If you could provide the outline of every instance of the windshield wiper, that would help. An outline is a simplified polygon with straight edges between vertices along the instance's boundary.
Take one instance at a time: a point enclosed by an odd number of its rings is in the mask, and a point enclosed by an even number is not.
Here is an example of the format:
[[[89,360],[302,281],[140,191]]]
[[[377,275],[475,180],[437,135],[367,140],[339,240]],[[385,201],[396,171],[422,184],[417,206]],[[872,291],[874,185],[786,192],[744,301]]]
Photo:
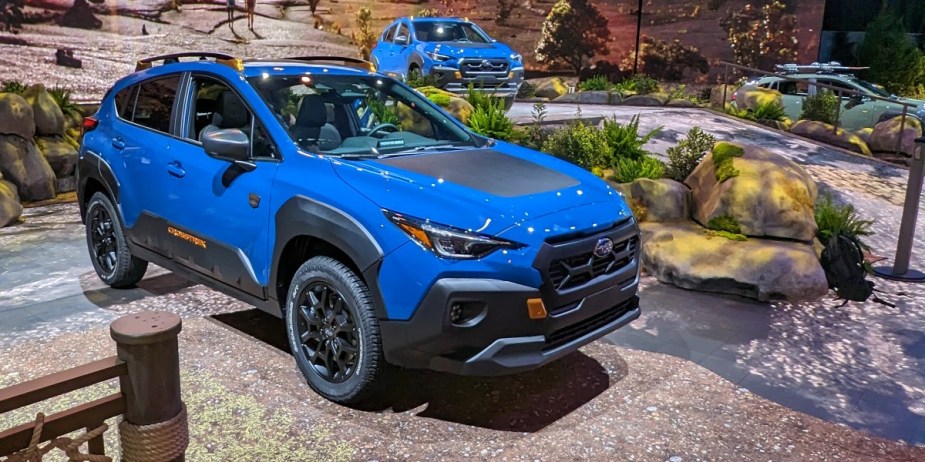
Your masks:
[[[392,153],[382,155],[380,158],[385,158],[406,155],[432,151],[453,151],[462,149],[461,147],[450,145],[429,145],[427,146],[420,146],[402,150]]]

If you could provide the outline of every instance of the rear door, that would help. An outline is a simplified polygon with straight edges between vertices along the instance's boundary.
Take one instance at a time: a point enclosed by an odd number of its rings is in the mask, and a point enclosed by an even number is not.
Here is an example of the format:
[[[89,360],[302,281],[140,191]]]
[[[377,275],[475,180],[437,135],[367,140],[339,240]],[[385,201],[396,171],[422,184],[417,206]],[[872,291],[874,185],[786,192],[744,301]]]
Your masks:
[[[876,104],[869,98],[854,98],[845,93],[839,93],[841,104],[839,116],[839,127],[851,130],[856,130],[873,126],[876,109]],[[846,82],[837,79],[827,78],[819,78],[818,82],[851,91],[859,91],[860,89]]]
[[[378,43],[374,49],[373,56],[374,62],[377,66],[379,71],[383,73],[395,73],[393,58],[394,54],[394,44],[392,43],[397,26],[396,24],[391,24],[386,30],[380,38]]]
[[[169,221],[167,230],[171,237],[170,258],[192,269],[233,287],[262,298],[268,278],[269,208],[272,185],[281,160],[276,146],[235,87],[217,75],[207,74],[192,74],[184,93],[183,122],[179,129],[178,147],[170,151],[169,162],[177,170],[167,178],[169,192]],[[202,146],[201,135],[206,128],[240,130],[250,137],[252,171],[247,171],[228,161],[217,159],[207,155]]]
[[[399,67],[397,71],[406,77],[411,63],[411,56],[413,52],[412,39],[410,25],[407,21],[402,20],[399,24],[396,34],[394,47],[396,63]]]
[[[804,99],[808,94],[809,83],[805,81],[793,81],[781,80],[777,82],[777,89],[782,95],[782,103],[787,117],[794,121],[798,120],[802,112]]]

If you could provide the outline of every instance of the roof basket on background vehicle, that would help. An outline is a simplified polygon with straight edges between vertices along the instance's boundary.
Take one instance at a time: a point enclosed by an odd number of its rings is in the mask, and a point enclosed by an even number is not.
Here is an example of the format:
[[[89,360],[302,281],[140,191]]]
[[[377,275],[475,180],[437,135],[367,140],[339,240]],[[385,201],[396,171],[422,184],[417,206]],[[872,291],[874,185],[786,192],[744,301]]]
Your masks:
[[[367,70],[375,72],[375,67],[372,62],[357,58],[333,56],[302,56],[298,57],[288,57],[284,59],[299,61],[316,63],[327,63]]]
[[[815,62],[809,65],[799,65],[792,63],[780,65],[774,65],[778,72],[785,74],[791,74],[816,71],[818,73],[825,73],[829,74],[838,72],[864,70],[869,69],[869,67],[843,66],[840,62],[834,61],[827,63],[823,63]]]
[[[152,67],[156,61],[163,61],[163,65],[179,62],[179,58],[196,58],[199,60],[206,60],[211,57],[217,63],[226,65],[238,71],[243,71],[243,60],[230,55],[222,53],[208,52],[181,52],[140,59],[137,61],[135,71],[141,71]]]

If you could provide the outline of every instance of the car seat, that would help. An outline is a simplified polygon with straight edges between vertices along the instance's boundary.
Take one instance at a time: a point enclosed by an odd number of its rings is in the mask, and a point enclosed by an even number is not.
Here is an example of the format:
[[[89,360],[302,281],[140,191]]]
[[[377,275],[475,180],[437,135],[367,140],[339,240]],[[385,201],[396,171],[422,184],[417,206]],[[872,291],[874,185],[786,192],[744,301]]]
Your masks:
[[[320,95],[308,94],[303,97],[294,126],[290,128],[290,133],[300,146],[307,147],[316,144],[320,150],[328,150],[335,149],[341,145],[342,141],[341,135],[335,127],[328,122],[329,116],[327,106]]]
[[[242,130],[250,138],[250,123],[248,110],[238,96],[233,92],[229,90],[221,93],[216,103],[215,110],[212,115],[212,122],[201,130],[198,137],[200,142],[206,134],[217,130],[235,128]]]

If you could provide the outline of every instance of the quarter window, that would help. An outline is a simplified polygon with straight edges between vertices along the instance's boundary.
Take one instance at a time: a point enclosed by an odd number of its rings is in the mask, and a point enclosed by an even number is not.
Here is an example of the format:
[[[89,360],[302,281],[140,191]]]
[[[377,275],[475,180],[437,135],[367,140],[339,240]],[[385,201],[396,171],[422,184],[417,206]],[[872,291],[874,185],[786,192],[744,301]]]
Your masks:
[[[138,86],[130,86],[120,91],[115,97],[114,101],[116,110],[119,117],[125,120],[131,120],[134,107],[134,93]]]
[[[176,97],[176,93],[180,80],[178,75],[144,82],[140,84],[134,107],[131,121],[142,126],[165,133],[170,133],[172,111]]]

